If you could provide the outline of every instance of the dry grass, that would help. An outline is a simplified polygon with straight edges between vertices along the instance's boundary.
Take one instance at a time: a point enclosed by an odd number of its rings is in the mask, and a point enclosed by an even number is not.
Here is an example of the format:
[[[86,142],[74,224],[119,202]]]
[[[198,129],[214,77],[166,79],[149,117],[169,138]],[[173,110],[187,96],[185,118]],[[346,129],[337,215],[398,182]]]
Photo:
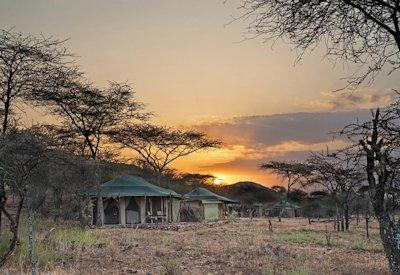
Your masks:
[[[343,233],[333,232],[333,224],[320,222],[309,225],[306,219],[285,219],[281,222],[273,221],[273,232],[269,233],[267,220],[235,220],[217,227],[209,227],[203,223],[192,230],[178,231],[169,231],[121,228],[95,229],[89,230],[90,237],[80,232],[80,237],[73,242],[70,241],[71,236],[65,232],[56,234],[49,242],[58,257],[50,264],[42,264],[41,271],[58,274],[103,274],[129,274],[133,273],[146,274],[303,274],[388,274],[387,262],[381,247],[376,223],[372,223],[371,238],[366,240],[363,225],[356,229],[354,224],[349,232]],[[4,272],[12,274],[26,270],[26,264],[13,260]],[[332,249],[326,246],[325,230],[331,235]]]

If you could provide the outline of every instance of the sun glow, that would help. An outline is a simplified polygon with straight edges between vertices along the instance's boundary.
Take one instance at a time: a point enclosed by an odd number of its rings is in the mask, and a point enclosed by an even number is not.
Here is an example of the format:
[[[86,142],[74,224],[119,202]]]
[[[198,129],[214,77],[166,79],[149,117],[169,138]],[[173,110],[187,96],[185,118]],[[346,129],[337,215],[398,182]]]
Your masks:
[[[222,179],[220,178],[215,178],[214,183],[216,185],[221,185],[222,183]]]
[[[214,184],[217,185],[222,185],[227,183],[227,180],[228,176],[220,174],[214,174],[215,179],[214,180]]]

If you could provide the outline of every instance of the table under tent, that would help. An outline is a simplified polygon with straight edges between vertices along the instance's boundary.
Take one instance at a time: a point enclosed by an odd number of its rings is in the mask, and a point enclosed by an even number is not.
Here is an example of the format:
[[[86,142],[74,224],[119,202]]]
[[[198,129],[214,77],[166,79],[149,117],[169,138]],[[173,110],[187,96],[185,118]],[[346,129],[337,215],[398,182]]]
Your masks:
[[[122,225],[131,224],[165,222],[175,222],[179,221],[179,213],[181,196],[174,191],[151,184],[141,177],[135,176],[122,175],[101,185],[100,190],[102,196],[104,213],[102,213],[104,224],[120,224]],[[93,202],[93,224],[96,224],[97,210],[97,195],[92,191],[91,195]]]
[[[201,187],[197,187],[188,193],[184,195],[184,199],[181,204],[181,213],[192,213],[197,220],[216,220],[225,218],[227,215],[227,204],[237,203],[237,201],[221,196]],[[181,217],[182,222],[184,217]]]

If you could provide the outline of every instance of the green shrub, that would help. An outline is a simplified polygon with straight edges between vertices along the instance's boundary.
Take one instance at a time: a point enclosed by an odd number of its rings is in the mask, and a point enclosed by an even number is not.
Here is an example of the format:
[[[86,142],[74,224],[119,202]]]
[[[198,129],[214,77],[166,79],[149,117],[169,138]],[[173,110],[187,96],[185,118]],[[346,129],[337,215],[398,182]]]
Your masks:
[[[318,234],[310,230],[304,229],[300,230],[297,230],[293,232],[283,233],[277,236],[280,241],[288,242],[301,243],[320,244],[324,244],[325,242],[324,237],[320,234]]]
[[[38,226],[35,225],[34,231],[35,243],[35,257],[38,263],[39,267],[44,266],[48,266],[59,261],[64,257],[76,257],[76,247],[81,249],[85,246],[109,245],[109,242],[97,236],[90,231],[72,227],[62,228],[56,228],[51,232],[48,231],[53,227],[48,227],[43,224],[50,225],[45,222],[38,221]],[[11,260],[19,264],[27,266],[29,261],[28,256],[28,240],[27,225],[23,222],[20,227],[19,234],[19,240]],[[11,234],[11,232],[2,232],[0,239],[0,253],[3,254],[5,250],[9,245]],[[44,241],[43,238],[48,233],[48,237]]]
[[[364,240],[360,235],[359,237],[355,239],[353,243],[351,243],[351,248],[360,250],[375,251],[381,251],[383,250],[383,246],[381,242],[368,241]]]
[[[172,238],[169,236],[164,236],[162,239],[162,244],[165,246],[170,246],[173,242]]]
[[[296,267],[295,269],[291,270],[282,270],[271,267],[265,267],[262,273],[264,275],[273,275],[277,274],[286,275],[307,275],[312,274],[309,268],[307,267]]]
[[[179,265],[177,261],[171,260],[169,260],[162,263],[162,274],[167,275],[178,275],[182,273],[179,267]]]
[[[51,248],[43,244],[39,241],[35,240],[35,256],[39,266],[49,265],[59,260],[59,255]],[[28,240],[26,232],[21,232],[19,241],[17,245],[14,253],[11,259],[17,262],[24,264],[28,264]],[[8,231],[2,234],[0,241],[0,253],[3,254],[5,250],[9,245],[11,235]]]
[[[309,268],[307,267],[298,267],[288,272],[284,273],[286,275],[307,275],[312,274]]]
[[[128,233],[128,235],[126,235],[126,239],[130,241],[131,242],[144,242],[148,240],[148,238],[147,237],[142,235],[138,235],[137,233]]]
[[[53,233],[53,237],[50,240],[62,243],[65,242],[69,242],[78,246],[85,245],[97,245],[102,243],[109,244],[109,242],[100,238],[96,236],[92,233],[90,231],[77,228],[65,228],[63,229],[58,229]]]

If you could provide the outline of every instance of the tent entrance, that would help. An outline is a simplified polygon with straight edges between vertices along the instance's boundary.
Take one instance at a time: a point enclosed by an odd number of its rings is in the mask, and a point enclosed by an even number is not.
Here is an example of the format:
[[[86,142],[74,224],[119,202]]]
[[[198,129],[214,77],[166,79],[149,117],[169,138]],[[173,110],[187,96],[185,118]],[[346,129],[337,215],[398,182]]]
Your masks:
[[[126,208],[126,223],[129,224],[135,224],[140,223],[141,219],[140,218],[140,210],[139,206],[136,201],[134,197],[130,197],[129,200],[128,204]]]
[[[104,216],[105,220],[104,223],[107,224],[119,224],[120,222],[119,206],[117,201],[115,199],[111,199],[107,204],[104,210]]]

